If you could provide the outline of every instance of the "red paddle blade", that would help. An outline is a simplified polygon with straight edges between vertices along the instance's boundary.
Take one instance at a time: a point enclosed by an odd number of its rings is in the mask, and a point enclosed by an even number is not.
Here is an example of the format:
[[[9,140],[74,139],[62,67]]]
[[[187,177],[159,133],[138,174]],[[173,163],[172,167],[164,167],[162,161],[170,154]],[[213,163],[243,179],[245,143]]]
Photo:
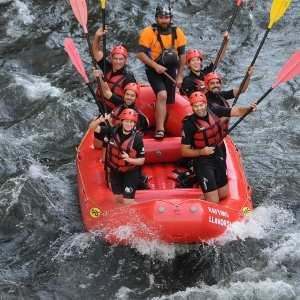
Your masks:
[[[64,45],[66,50],[70,58],[77,70],[82,76],[84,79],[85,83],[89,84],[89,80],[85,72],[83,63],[80,57],[76,47],[73,42],[71,38],[67,38],[66,40],[65,38]]]
[[[70,3],[73,11],[76,18],[83,28],[84,32],[84,33],[88,33],[87,27],[87,10],[86,1],[84,0],[70,0]]]
[[[291,58],[287,61],[280,71],[277,77],[276,81],[272,86],[272,88],[274,88],[278,85],[287,81],[288,81],[300,73],[300,50],[297,51],[297,52],[293,54]]]
[[[242,0],[238,0],[236,6],[240,6],[242,2]]]

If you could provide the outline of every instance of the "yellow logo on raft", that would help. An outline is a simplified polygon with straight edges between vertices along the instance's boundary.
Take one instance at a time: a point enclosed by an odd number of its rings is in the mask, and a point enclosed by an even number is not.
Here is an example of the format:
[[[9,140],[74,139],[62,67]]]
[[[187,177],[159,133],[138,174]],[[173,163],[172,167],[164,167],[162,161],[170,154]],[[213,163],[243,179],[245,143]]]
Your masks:
[[[101,212],[99,208],[92,208],[90,211],[90,216],[93,218],[98,218],[100,216]]]
[[[247,217],[251,212],[251,211],[249,207],[243,207],[243,212]]]

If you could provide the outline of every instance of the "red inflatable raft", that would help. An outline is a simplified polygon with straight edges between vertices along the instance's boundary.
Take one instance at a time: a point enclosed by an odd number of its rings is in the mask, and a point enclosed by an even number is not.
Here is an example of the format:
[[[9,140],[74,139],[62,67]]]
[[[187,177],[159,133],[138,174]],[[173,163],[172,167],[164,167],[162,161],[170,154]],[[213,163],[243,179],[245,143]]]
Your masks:
[[[191,112],[189,102],[182,96],[176,93],[176,103],[168,106],[168,115],[165,125],[165,130],[168,135],[161,142],[154,139],[154,131],[150,130],[143,138],[145,145],[146,160],[142,168],[142,173],[147,174],[151,179],[147,182],[151,189],[145,190],[137,190],[136,195],[136,204],[128,206],[117,203],[111,190],[107,188],[104,167],[101,161],[102,151],[93,148],[93,131],[88,131],[78,148],[76,160],[80,203],[85,228],[89,231],[97,231],[101,237],[111,243],[126,244],[131,244],[139,240],[154,241],[169,243],[198,243],[207,242],[215,239],[224,233],[228,225],[234,222],[241,221],[252,209],[251,190],[247,183],[243,168],[240,161],[240,154],[235,145],[229,137],[224,138],[227,149],[227,162],[230,192],[229,196],[218,204],[214,204],[198,199],[203,193],[198,187],[188,188],[174,188],[178,183],[167,176],[175,169],[186,171],[175,164],[181,157],[180,145],[181,135],[181,121],[185,115]],[[155,108],[156,98],[150,86],[141,86],[141,96],[137,103],[138,108],[148,117],[151,125],[155,125]]]

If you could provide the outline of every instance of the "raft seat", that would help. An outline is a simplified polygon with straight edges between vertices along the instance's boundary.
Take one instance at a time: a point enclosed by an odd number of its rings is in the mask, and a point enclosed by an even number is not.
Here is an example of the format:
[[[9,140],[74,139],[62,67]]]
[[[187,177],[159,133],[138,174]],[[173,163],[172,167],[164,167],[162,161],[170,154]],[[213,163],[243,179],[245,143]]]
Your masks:
[[[143,137],[145,152],[145,164],[158,163],[175,163],[182,157],[181,150],[181,137],[171,137],[166,134],[164,140],[158,140],[154,139],[155,130],[148,130],[146,134]]]
[[[185,199],[192,198],[198,198],[202,193],[201,189],[197,188],[175,188],[180,184],[174,179],[168,178],[168,176],[174,170],[186,171],[186,169],[177,166],[177,161],[182,158],[181,149],[181,137],[171,137],[166,134],[164,140],[158,140],[154,139],[155,130],[148,130],[146,134],[143,136],[145,151],[145,164],[141,166],[141,172],[151,178],[147,183],[151,189],[147,190],[137,191],[137,194],[143,194],[140,200],[148,200],[156,198],[161,198],[167,199],[180,197]]]

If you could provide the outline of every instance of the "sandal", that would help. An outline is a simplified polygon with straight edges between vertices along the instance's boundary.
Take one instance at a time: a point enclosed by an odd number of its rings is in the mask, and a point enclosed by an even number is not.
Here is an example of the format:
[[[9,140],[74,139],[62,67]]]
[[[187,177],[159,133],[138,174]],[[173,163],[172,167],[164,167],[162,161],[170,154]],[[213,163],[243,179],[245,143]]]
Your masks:
[[[155,139],[160,140],[164,139],[164,135],[165,131],[163,130],[157,130],[154,137]]]

